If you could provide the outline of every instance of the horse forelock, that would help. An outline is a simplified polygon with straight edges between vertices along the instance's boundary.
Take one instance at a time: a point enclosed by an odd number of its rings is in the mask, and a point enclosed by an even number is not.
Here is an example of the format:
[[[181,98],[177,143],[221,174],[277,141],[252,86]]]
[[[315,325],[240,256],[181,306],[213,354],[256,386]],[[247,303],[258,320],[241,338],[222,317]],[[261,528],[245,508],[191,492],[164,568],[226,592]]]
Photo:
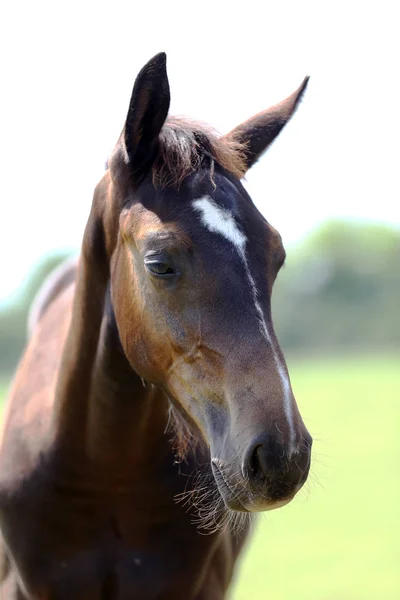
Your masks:
[[[154,186],[160,188],[171,186],[179,186],[186,177],[198,170],[208,162],[212,173],[214,163],[218,164],[239,179],[243,177],[247,169],[245,157],[245,145],[232,139],[221,136],[209,126],[200,122],[180,117],[168,117],[160,133],[158,154],[153,166],[152,174]]]

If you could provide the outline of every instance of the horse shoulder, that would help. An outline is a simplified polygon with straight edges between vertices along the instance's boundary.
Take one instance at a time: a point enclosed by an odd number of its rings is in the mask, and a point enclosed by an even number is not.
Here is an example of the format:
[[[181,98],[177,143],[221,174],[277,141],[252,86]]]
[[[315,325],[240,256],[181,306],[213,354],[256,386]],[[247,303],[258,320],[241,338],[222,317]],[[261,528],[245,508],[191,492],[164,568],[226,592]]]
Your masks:
[[[15,375],[6,403],[3,426],[0,436],[0,490],[3,483],[21,479],[21,477],[34,469],[46,445],[46,441],[49,435],[57,376],[64,344],[68,330],[74,289],[74,285],[69,285],[54,298],[39,321],[32,336],[27,345]]]
[[[56,379],[64,343],[68,329],[74,289],[73,285],[65,285],[51,301],[40,318],[32,336],[27,345],[17,370],[7,399],[2,430],[0,434],[0,583],[0,598],[4,592],[3,586],[9,586],[10,576],[10,564],[3,536],[13,545],[25,537],[26,517],[37,500],[35,494],[40,493],[43,470],[43,464],[49,437]]]

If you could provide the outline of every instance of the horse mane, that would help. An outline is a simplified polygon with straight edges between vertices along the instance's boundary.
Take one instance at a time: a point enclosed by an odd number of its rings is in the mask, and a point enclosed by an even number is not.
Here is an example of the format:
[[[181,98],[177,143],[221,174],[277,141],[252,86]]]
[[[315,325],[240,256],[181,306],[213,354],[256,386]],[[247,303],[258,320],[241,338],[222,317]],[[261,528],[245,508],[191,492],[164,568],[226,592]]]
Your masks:
[[[247,169],[245,157],[245,144],[221,136],[209,126],[200,122],[181,117],[168,117],[160,133],[158,154],[153,167],[153,183],[155,187],[164,188],[168,186],[179,186],[186,177],[206,164],[210,167],[212,176],[215,162],[239,179],[243,177]]]

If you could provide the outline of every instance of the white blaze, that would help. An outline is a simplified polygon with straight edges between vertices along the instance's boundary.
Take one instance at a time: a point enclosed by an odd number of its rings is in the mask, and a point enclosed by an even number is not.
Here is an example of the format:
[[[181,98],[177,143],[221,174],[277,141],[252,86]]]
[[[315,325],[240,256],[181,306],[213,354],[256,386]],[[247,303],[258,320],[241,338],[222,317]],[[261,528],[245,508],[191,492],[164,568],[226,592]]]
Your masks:
[[[219,207],[209,196],[205,196],[197,200],[193,201],[193,206],[200,212],[203,225],[212,232],[218,233],[224,237],[234,245],[238,249],[240,253],[244,253],[245,247],[247,240],[245,236],[240,230],[230,210]]]
[[[284,368],[274,346],[261,306],[258,299],[258,291],[254,280],[249,268],[246,256],[246,248],[247,238],[240,229],[231,211],[221,207],[216,204],[211,197],[206,195],[199,199],[193,201],[193,206],[200,214],[201,221],[206,228],[210,231],[221,235],[236,247],[243,262],[245,267],[245,271],[250,285],[254,304],[260,324],[260,328],[263,335],[271,347],[277,368],[282,384],[284,403],[284,409],[289,427],[289,455],[294,451],[295,433],[293,419],[293,409],[291,399],[291,395],[290,384]]]

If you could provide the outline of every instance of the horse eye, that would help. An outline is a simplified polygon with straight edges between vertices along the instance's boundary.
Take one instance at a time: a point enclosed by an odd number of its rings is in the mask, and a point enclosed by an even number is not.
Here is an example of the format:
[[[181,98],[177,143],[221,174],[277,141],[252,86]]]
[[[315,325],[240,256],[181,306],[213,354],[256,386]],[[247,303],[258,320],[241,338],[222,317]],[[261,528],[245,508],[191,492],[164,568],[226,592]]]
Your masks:
[[[148,271],[154,275],[159,276],[164,276],[173,275],[175,272],[171,266],[167,263],[160,261],[146,261],[145,264]]]

